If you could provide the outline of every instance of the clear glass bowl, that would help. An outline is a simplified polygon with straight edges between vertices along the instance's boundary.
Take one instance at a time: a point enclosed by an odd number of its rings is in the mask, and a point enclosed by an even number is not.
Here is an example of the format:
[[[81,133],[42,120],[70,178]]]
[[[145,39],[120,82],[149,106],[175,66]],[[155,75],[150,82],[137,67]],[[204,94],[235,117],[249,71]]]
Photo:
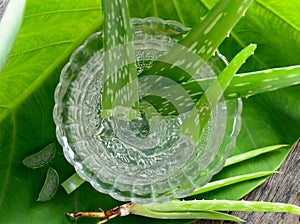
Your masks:
[[[242,107],[241,100],[223,100],[217,106],[197,146],[191,143],[188,138],[180,135],[180,127],[188,112],[175,116],[161,116],[155,115],[147,117],[143,111],[140,118],[132,121],[124,121],[113,117],[108,119],[101,119],[101,95],[103,63],[102,33],[98,32],[93,34],[75,51],[62,71],[59,83],[55,92],[54,120],[56,124],[56,133],[58,140],[63,147],[65,157],[75,168],[78,174],[100,192],[108,194],[120,201],[133,201],[139,203],[162,202],[177,198],[185,197],[195,189],[207,183],[215,173],[220,171],[227,157],[235,146],[235,142],[241,125],[240,115]],[[139,73],[162,55],[189,30],[176,21],[166,21],[156,18],[147,18],[145,19],[132,19],[133,32],[137,63]],[[206,77],[214,76],[226,63],[221,55],[217,54],[211,61],[203,66],[198,75]],[[140,90],[142,96],[143,89]]]

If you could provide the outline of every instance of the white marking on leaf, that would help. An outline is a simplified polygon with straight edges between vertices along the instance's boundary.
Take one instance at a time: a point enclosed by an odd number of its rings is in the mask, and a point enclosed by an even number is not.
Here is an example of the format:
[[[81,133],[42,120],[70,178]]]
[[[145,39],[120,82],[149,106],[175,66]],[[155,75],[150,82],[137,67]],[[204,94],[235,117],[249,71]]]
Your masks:
[[[287,75],[286,78],[294,78],[300,75],[298,74],[289,74],[291,75]]]
[[[227,97],[235,97],[239,95],[236,93],[231,93],[227,95],[229,96]]]
[[[275,78],[268,78],[261,81],[265,83],[266,82],[270,82],[275,81],[280,79],[277,77],[273,77]]]
[[[204,34],[205,35],[210,32],[220,19],[222,18],[223,14],[224,13],[220,13],[210,25],[205,29]]]
[[[237,87],[240,87],[245,86],[250,84],[250,82],[246,82],[242,83],[238,83],[233,86]]]

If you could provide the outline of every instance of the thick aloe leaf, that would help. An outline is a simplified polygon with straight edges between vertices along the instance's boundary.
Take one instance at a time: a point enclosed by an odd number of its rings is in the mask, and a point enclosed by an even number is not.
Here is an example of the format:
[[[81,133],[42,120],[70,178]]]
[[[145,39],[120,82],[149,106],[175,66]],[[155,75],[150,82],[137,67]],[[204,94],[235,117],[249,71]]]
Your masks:
[[[23,17],[23,13],[25,6],[26,0],[11,0],[5,9],[5,13],[1,16],[0,17],[0,32],[1,36],[0,41],[0,73],[7,59],[9,53],[14,42],[22,22]]]
[[[25,157],[38,151],[49,143],[55,141],[55,128],[52,120],[53,94],[62,65],[68,61],[68,57],[75,48],[80,45],[87,36],[96,30],[100,30],[101,20],[101,5],[99,0],[82,1],[59,0],[28,0],[24,21],[8,61],[0,76],[0,201],[0,223],[75,223],[64,215],[68,212],[78,210],[96,210],[100,206],[104,211],[120,204],[108,196],[95,192],[87,182],[69,196],[60,186],[56,195],[48,202],[42,204],[35,201],[43,184],[46,168],[35,170],[24,168],[22,161]],[[264,7],[255,1],[245,17],[233,31],[233,35],[222,44],[222,52],[229,58],[250,42],[258,43],[258,49],[252,63],[244,66],[244,71],[253,71],[257,68],[276,67],[299,64],[299,26],[300,16],[297,10],[300,2],[296,1],[264,1]],[[300,90],[299,85],[279,91],[252,97],[244,101],[243,120],[243,127],[237,143],[236,154],[266,146],[285,143],[292,144],[299,138],[300,114],[300,105],[299,100]],[[129,6],[133,16],[140,15],[140,17],[155,15],[168,19],[182,20],[188,26],[193,25],[207,10],[199,0],[192,0],[177,1],[178,7],[174,6],[173,1],[163,1],[129,0]],[[289,151],[287,147],[251,160],[242,166],[235,165],[224,169],[214,180],[259,171],[276,169]],[[198,197],[236,199],[248,192],[264,180],[246,182],[203,195]],[[58,150],[58,155],[53,162],[53,166],[57,171],[61,180],[67,179],[74,171]],[[190,221],[156,220],[133,216],[124,219],[123,223],[190,223]],[[96,222],[84,218],[76,223]],[[109,223],[120,223],[119,218]],[[270,10],[276,7],[275,14]],[[273,2],[278,2],[274,7]]]
[[[138,75],[135,60],[135,54],[129,14],[126,0],[114,1],[106,0],[102,0],[103,10],[103,16],[104,22],[103,26],[104,40],[104,67],[102,95],[102,110],[101,117],[106,118],[112,116],[119,116],[123,113],[123,120],[125,115],[128,119],[136,118],[138,114],[138,104],[139,100],[138,89]]]
[[[171,49],[149,68],[144,70],[139,76],[152,75],[156,75],[165,76],[177,82],[181,82],[189,80],[200,69],[204,62],[208,60],[215,52],[218,47],[234,26],[241,18],[245,13],[253,1],[253,0],[240,1],[230,0],[226,0],[222,1],[219,1],[217,5],[210,11],[191,29],[187,35],[178,42],[179,45],[175,45]],[[201,60],[198,59],[197,55],[200,55]]]

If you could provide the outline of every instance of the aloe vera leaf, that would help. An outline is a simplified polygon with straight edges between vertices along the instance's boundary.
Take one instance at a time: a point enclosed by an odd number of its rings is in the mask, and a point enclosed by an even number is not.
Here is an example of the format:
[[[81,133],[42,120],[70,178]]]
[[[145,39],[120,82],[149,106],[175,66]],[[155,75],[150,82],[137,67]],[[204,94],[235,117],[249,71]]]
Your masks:
[[[137,115],[137,111],[131,108],[138,108],[138,102],[139,98],[138,91],[137,70],[135,62],[135,55],[129,14],[126,0],[118,0],[114,1],[106,0],[102,0],[103,10],[103,21],[104,43],[104,69],[102,95],[102,111],[101,115],[103,118],[107,118],[113,115],[117,116],[118,115],[128,116],[129,119],[134,119]]]
[[[179,83],[189,80],[192,75],[196,74],[203,64],[206,61],[210,58],[221,43],[230,32],[235,25],[245,13],[253,1],[254,0],[247,0],[243,1],[235,0],[225,0],[223,1],[219,1],[213,9],[209,11],[207,15],[197,24],[191,29],[191,31],[164,55],[149,68],[144,70],[139,76],[152,75],[166,76]]]
[[[63,188],[64,188],[67,193],[68,194],[72,193],[75,190],[82,185],[85,181],[86,180],[84,180],[76,173],[75,173],[71,176],[61,184]]]
[[[50,167],[48,169],[46,178],[43,186],[39,194],[37,201],[47,201],[51,199],[55,194],[57,190],[59,183],[59,177],[57,172],[54,168]]]
[[[24,165],[30,168],[34,168],[33,169],[45,166],[46,165],[54,158],[55,154],[56,148],[54,143],[52,143],[48,145],[40,151],[27,157],[22,161]]]
[[[295,66],[291,66],[279,68],[270,69],[259,71],[251,72],[247,73],[235,74],[230,84],[224,93],[224,99],[231,99],[240,97],[247,98],[254,95],[262,93],[276,90],[299,84],[300,84],[300,64]],[[205,89],[212,83],[215,78],[203,78],[205,79],[194,80],[186,82],[180,84],[184,91],[188,93],[190,97],[193,102],[197,102],[204,92],[203,89]],[[164,110],[159,111],[160,115],[166,116],[171,113],[176,115],[178,113],[176,105],[175,106],[164,98],[150,95],[143,98],[147,101],[157,110],[160,108],[164,107]],[[179,87],[175,88],[171,86],[168,87],[161,90],[172,95],[174,95]],[[184,106],[180,106],[181,110],[189,111],[193,105],[189,105],[183,101],[179,103],[184,103]]]
[[[276,90],[287,87],[300,84],[300,65],[291,66],[271,69],[252,72],[247,73],[235,74],[230,84],[224,94],[224,98],[229,99],[243,97],[247,98],[253,95]],[[200,91],[198,86],[206,88],[213,80],[213,78],[208,78],[206,79],[189,81],[191,82],[182,83],[182,87],[191,94],[194,94]]]
[[[4,66],[16,37],[22,22],[23,18],[23,13],[25,6],[26,0],[10,0],[9,4],[8,5],[2,18],[0,18],[0,32],[1,36],[0,41],[0,73]]]
[[[254,95],[265,92],[273,91],[282,88],[300,84],[300,65],[295,65],[297,66],[292,66],[281,68],[270,69],[256,72],[245,73],[241,74],[237,74],[235,78],[232,82],[229,90],[224,94],[229,98],[243,97],[247,98]]]
[[[237,54],[228,65],[220,74],[217,78],[205,92],[205,93],[200,99],[184,121],[181,128],[181,133],[190,138],[196,145],[201,135],[203,130],[210,118],[211,111],[213,111],[218,102],[223,95],[223,93],[230,83],[234,75],[249,56],[253,54],[256,47],[255,43],[250,45]]]
[[[300,207],[294,205],[281,203],[267,202],[259,201],[261,202],[247,201],[220,200],[199,200],[183,201],[175,200],[170,202],[160,204],[158,203],[153,203],[145,205],[144,206],[149,209],[155,211],[166,212],[170,211],[174,212],[205,211],[240,211],[261,212],[288,212],[293,214],[300,215]]]
[[[237,156],[232,156],[226,159],[226,161],[224,167],[232,165],[249,159],[253,158],[262,154],[266,153],[279,149],[283,147],[287,147],[289,145],[283,144],[279,145],[275,145],[261,148],[254,150],[249,151],[241,154],[235,155]]]
[[[196,219],[217,220],[225,220],[239,222],[245,221],[235,216],[215,211],[206,211],[202,210],[192,211],[193,210],[187,211],[183,211],[175,212],[177,211],[172,211],[172,207],[171,206],[169,211],[160,211],[156,209],[152,209],[152,207],[150,206],[139,204],[134,204],[134,205],[131,210],[132,214],[151,218],[160,219]]]
[[[215,181],[207,183],[207,184],[200,188],[192,192],[189,196],[191,196],[206,192],[210,191],[223,187],[237,183],[244,181],[261,177],[268,176],[277,172],[273,171],[262,171],[264,172],[259,172],[248,174],[236,176]]]

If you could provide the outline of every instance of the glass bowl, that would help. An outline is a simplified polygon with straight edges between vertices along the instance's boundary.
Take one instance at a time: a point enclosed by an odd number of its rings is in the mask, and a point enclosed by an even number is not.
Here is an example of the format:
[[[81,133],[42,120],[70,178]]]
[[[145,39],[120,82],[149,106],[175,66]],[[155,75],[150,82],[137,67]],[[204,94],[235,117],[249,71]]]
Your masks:
[[[149,105],[148,109],[141,111],[141,117],[131,121],[120,120],[114,117],[101,119],[101,96],[103,65],[103,41],[101,31],[93,34],[74,52],[62,71],[59,83],[55,92],[54,120],[56,125],[56,134],[59,142],[63,147],[65,157],[74,167],[79,176],[90,183],[97,191],[108,194],[120,201],[131,201],[139,203],[164,202],[172,199],[185,197],[195,189],[206,184],[214,174],[220,171],[227,157],[235,146],[236,138],[240,129],[241,121],[240,115],[242,107],[241,100],[221,100],[214,111],[208,124],[205,128],[202,137],[197,145],[193,144],[187,137],[180,135],[180,127],[188,112],[182,113],[175,116],[161,116],[157,113],[150,115],[151,107],[143,95],[143,86],[140,90],[141,105]],[[189,31],[176,21],[166,21],[156,18],[146,18],[144,19],[132,19],[132,26],[137,64],[139,73],[162,55]],[[215,75],[225,66],[226,62],[223,56],[219,53],[201,68],[197,77],[210,77]]]

